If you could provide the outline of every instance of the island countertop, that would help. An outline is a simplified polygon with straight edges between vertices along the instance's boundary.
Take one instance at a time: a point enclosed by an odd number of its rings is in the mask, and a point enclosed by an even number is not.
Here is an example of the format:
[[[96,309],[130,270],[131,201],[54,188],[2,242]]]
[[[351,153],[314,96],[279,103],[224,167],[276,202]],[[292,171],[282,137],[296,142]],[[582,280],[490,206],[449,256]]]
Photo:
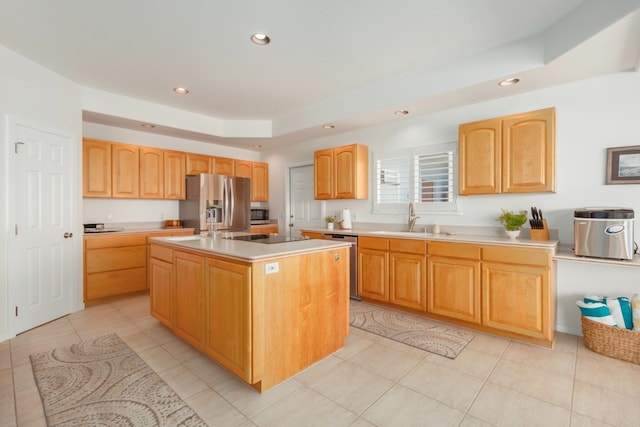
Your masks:
[[[269,244],[223,238],[219,235],[209,236],[190,235],[187,236],[157,237],[151,238],[151,242],[168,244],[176,248],[190,250],[223,256],[233,259],[252,262],[277,257],[321,251],[333,248],[348,247],[350,243],[337,241],[313,239],[304,239],[287,242]]]

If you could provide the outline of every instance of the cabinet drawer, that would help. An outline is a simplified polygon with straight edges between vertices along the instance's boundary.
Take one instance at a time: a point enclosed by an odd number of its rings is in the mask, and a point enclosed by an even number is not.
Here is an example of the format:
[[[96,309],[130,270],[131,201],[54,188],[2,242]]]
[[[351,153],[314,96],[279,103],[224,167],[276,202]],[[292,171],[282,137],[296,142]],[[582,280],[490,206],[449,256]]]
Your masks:
[[[395,252],[399,252],[416,254],[425,255],[427,251],[427,244],[425,240],[405,239],[389,239],[389,247],[390,251]]]
[[[93,236],[91,237],[85,238],[85,249],[110,248],[127,246],[144,245],[146,244],[146,234],[128,234],[126,235]]]
[[[358,238],[358,246],[364,248],[382,250],[387,251],[389,247],[389,239],[384,238],[366,237],[367,236]]]
[[[482,257],[483,261],[491,261],[510,264],[531,265],[549,267],[551,266],[551,252],[543,249],[530,249],[501,246],[488,246],[483,248],[483,253]]]
[[[432,255],[477,260],[481,260],[481,247],[477,245],[437,242],[430,242],[428,246],[428,254]]]
[[[85,252],[85,273],[89,274],[93,273],[140,267],[146,268],[146,245],[144,246],[136,246],[117,248],[107,248],[90,250]]]
[[[147,271],[146,267],[138,268],[92,274],[85,275],[85,301],[100,298],[132,292],[144,290],[148,287],[146,285]]]
[[[150,257],[162,260],[172,264],[173,261],[173,249],[165,247],[151,244],[150,249]]]
[[[266,233],[264,234],[273,233],[278,233],[278,225],[276,224],[266,224],[264,225],[252,225],[250,228],[250,232],[255,233]]]

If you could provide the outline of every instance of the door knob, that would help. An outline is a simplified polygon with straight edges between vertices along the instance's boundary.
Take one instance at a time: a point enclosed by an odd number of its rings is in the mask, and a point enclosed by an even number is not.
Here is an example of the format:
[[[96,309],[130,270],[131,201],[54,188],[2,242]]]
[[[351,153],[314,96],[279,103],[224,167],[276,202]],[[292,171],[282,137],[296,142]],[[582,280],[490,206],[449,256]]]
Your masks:
[[[71,238],[73,237],[73,233],[67,232],[65,232],[63,236],[65,237],[63,238]]]

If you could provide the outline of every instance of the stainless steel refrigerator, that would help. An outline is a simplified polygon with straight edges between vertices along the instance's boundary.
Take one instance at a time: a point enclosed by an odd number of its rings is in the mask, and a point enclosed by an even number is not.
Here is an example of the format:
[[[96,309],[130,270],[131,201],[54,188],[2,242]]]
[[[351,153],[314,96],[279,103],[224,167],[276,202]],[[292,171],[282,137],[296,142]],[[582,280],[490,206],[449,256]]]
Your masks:
[[[196,235],[203,231],[215,231],[219,230],[236,231],[250,231],[250,178],[221,175],[205,174],[186,177],[186,199],[179,202],[179,215],[184,227],[195,229]]]

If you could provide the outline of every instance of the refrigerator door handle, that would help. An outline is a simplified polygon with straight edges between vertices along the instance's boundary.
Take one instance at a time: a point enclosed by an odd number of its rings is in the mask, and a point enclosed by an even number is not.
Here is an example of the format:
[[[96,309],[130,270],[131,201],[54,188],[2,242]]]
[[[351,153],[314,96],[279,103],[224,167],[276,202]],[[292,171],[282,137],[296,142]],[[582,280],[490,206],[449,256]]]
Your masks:
[[[229,196],[230,202],[229,204],[230,208],[229,226],[231,227],[233,224],[234,213],[235,207],[235,202],[234,185],[233,178],[229,178],[229,182],[230,192]]]

